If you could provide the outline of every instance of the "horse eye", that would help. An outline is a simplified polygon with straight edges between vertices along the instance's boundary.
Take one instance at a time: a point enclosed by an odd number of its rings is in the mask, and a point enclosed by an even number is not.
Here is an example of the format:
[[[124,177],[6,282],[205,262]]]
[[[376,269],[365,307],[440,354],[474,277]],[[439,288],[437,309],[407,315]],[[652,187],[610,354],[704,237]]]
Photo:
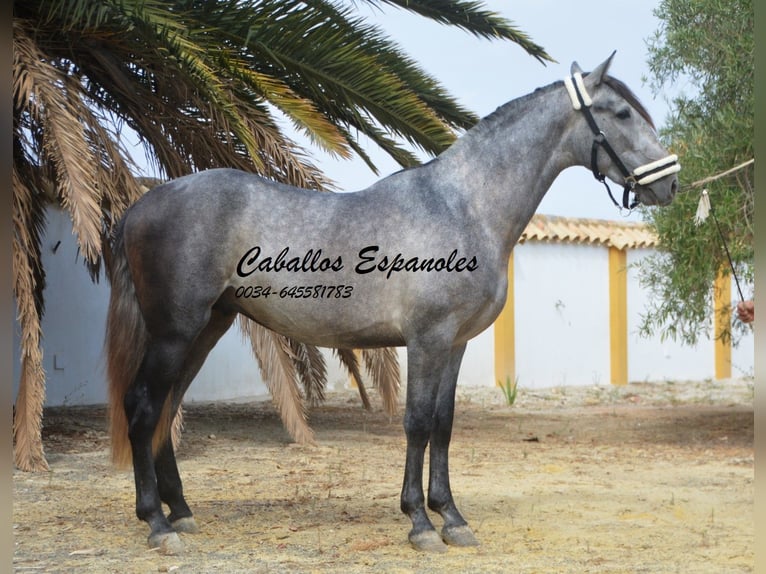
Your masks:
[[[616,113],[616,117],[619,119],[624,120],[630,118],[631,114],[630,110],[627,108],[623,108]]]

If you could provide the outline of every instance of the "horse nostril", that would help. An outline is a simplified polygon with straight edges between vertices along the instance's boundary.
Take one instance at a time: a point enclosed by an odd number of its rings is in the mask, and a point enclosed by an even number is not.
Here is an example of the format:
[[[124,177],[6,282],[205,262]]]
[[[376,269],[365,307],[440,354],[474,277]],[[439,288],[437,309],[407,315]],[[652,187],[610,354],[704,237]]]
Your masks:
[[[674,179],[671,184],[671,195],[673,196],[677,193],[678,189],[678,180],[676,179]]]

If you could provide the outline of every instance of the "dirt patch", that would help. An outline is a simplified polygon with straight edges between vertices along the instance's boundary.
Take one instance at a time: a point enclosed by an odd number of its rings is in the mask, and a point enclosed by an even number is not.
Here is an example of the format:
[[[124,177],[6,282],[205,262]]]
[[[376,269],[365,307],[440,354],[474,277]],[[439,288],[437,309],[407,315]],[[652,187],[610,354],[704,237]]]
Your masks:
[[[187,497],[202,531],[182,537],[186,550],[181,556],[163,556],[145,546],[149,528],[135,518],[132,472],[110,467],[104,410],[90,407],[46,409],[44,441],[51,471],[33,474],[14,471],[14,569],[18,572],[252,572],[542,572],[684,572],[707,573],[752,572],[754,559],[753,500],[753,381],[729,381],[722,383],[632,384],[624,388],[590,387],[521,391],[514,407],[507,406],[499,389],[459,389],[451,454],[451,478],[456,501],[482,543],[478,548],[452,549],[441,555],[419,555],[407,545],[408,519],[398,511],[405,442],[400,419],[390,420],[376,403],[375,413],[364,412],[353,392],[330,393],[328,403],[311,411],[311,422],[320,444],[314,447],[292,445],[270,403],[188,405],[179,463]]]

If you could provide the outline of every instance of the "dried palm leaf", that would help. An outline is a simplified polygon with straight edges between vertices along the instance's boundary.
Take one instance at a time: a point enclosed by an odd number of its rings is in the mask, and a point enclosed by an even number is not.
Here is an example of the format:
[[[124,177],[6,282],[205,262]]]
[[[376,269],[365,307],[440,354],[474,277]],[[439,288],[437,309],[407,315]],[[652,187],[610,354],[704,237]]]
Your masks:
[[[43,356],[41,346],[42,331],[41,322],[42,305],[40,295],[43,285],[43,278],[40,257],[40,234],[42,222],[42,211],[39,198],[34,197],[32,190],[25,185],[14,167],[12,179],[14,190],[13,221],[14,229],[12,245],[14,292],[17,310],[17,319],[21,327],[21,374],[13,421],[14,453],[14,463],[19,469],[27,471],[43,471],[49,468],[44,454],[41,436],[43,407],[45,396],[45,374],[42,364]]]
[[[293,353],[287,338],[263,327],[240,314],[238,321],[240,331],[250,342],[253,353],[258,363],[262,377],[269,389],[274,403],[288,432],[295,441],[302,444],[314,444],[314,435],[308,424],[302,396],[298,385]]]
[[[339,348],[334,350],[335,354],[354,380],[358,389],[363,405],[366,410],[371,410],[371,406],[367,392],[360,371],[358,358],[354,350]]]
[[[288,339],[293,356],[297,373],[303,385],[307,403],[311,406],[316,406],[325,400],[325,396],[324,392],[327,382],[327,372],[324,357],[317,347],[299,342],[292,339]]]
[[[371,349],[363,349],[362,354],[365,365],[373,381],[373,385],[377,388],[382,400],[385,412],[392,416],[396,415],[400,385],[400,373],[397,349],[392,347]]]

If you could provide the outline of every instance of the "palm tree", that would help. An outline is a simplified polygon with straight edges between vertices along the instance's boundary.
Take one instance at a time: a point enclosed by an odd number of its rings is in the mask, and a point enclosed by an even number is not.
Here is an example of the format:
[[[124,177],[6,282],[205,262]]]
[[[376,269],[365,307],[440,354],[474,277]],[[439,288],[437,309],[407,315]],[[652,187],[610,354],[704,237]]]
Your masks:
[[[124,129],[135,131],[158,172],[168,179],[211,167],[238,167],[276,180],[318,190],[333,187],[303,149],[280,130],[277,117],[285,117],[315,146],[345,159],[355,154],[375,168],[359,141],[367,137],[405,167],[419,163],[408,145],[436,155],[453,141],[456,131],[468,128],[477,120],[377,28],[356,14],[353,0],[347,6],[332,0],[16,0],[13,9],[13,91],[14,97],[13,198],[13,265],[14,293],[21,333],[21,376],[14,417],[15,465],[24,470],[47,469],[40,433],[45,380],[41,346],[45,275],[40,258],[46,206],[58,205],[70,214],[79,249],[92,276],[98,278],[102,257],[108,257],[110,233],[122,214],[146,189],[123,143]],[[295,379],[302,380],[309,398],[321,399],[323,367],[315,349],[259,331],[255,324],[242,323],[283,416],[297,415],[290,430],[295,435],[302,423]],[[482,37],[514,41],[542,63],[551,57],[510,23],[471,0],[365,0],[369,3],[400,7]],[[375,379],[394,376],[391,353],[363,355]],[[337,352],[356,377],[359,369],[353,351]]]

